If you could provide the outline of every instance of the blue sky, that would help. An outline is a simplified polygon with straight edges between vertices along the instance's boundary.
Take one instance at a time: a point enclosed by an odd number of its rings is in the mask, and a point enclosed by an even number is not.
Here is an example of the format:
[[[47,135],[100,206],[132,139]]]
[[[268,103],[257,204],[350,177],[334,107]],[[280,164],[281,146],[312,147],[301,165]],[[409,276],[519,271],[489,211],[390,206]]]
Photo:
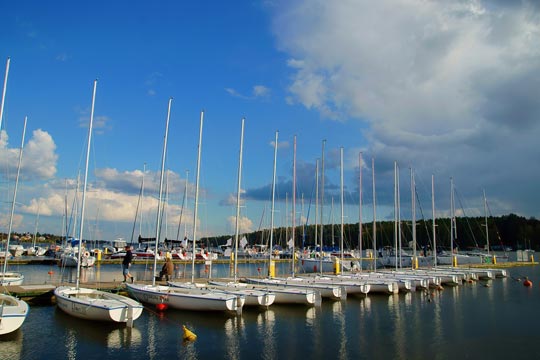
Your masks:
[[[277,170],[276,226],[290,224],[292,185],[293,137],[297,136],[297,223],[303,222],[313,197],[315,165],[325,138],[325,189],[324,222],[339,221],[339,147],[345,148],[345,222],[358,222],[358,155],[361,150],[367,165],[364,169],[364,221],[371,221],[371,161],[374,157],[379,219],[393,218],[393,161],[397,161],[401,170],[402,217],[410,216],[409,167],[415,169],[420,202],[425,210],[431,208],[431,174],[435,175],[437,216],[449,216],[449,178],[453,176],[466,215],[482,215],[482,189],[485,189],[493,215],[512,213],[539,217],[537,187],[540,176],[538,139],[540,106],[536,96],[540,91],[540,12],[535,2],[475,1],[237,1],[163,1],[152,3],[137,1],[95,1],[91,3],[23,1],[1,3],[0,8],[1,76],[8,56],[11,61],[2,127],[2,212],[0,228],[6,232],[24,116],[28,115],[28,126],[13,230],[34,232],[39,207],[38,231],[62,234],[66,187],[69,208],[71,212],[77,173],[83,168],[93,80],[98,79],[85,231],[87,238],[130,238],[135,217],[144,164],[146,168],[142,236],[154,236],[159,173],[168,98],[173,97],[167,158],[168,184],[167,238],[176,237],[187,169],[189,196],[184,211],[182,233],[192,234],[193,193],[200,111],[206,111],[203,135],[198,235],[233,234],[241,118],[246,117],[242,190],[241,232],[268,226],[275,131],[279,131]],[[329,213],[332,196],[335,204],[334,213]]]

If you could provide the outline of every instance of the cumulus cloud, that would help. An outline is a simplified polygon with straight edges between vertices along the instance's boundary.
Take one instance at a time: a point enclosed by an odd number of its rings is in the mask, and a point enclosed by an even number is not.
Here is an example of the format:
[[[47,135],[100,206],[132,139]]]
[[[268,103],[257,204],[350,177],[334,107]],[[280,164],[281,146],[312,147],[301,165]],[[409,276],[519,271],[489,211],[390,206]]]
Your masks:
[[[56,174],[58,156],[56,152],[56,145],[50,134],[40,129],[33,131],[31,138],[24,144],[21,166],[21,179],[29,180],[50,179]],[[7,173],[12,180],[16,177],[18,162],[20,151],[20,143],[13,148],[10,148],[8,142],[8,136],[6,132],[2,130],[0,143],[0,147],[5,155],[0,158],[0,162],[3,168],[8,169]]]
[[[240,216],[238,224],[239,226],[239,233],[248,233],[253,231],[253,224],[252,220],[247,217],[244,216]],[[234,216],[229,216],[227,220],[228,220],[229,226],[233,229],[235,229],[236,223],[236,217]]]
[[[320,1],[278,2],[274,9],[274,29],[280,48],[290,56],[288,63],[292,76],[288,101],[316,110],[329,119],[344,120],[356,119],[369,125],[363,136],[369,141],[368,149],[387,170],[395,159],[429,174],[434,173],[446,183],[450,174],[468,183],[476,190],[484,186],[491,187],[500,199],[506,198],[508,207],[501,211],[536,211],[534,206],[539,200],[533,185],[540,177],[540,169],[526,165],[537,162],[540,150],[536,144],[540,131],[540,103],[534,99],[540,91],[540,48],[537,43],[540,33],[540,12],[538,6],[529,1],[511,2],[468,0],[454,2],[413,0],[351,1],[332,2]],[[509,186],[516,178],[516,173],[522,186]]]

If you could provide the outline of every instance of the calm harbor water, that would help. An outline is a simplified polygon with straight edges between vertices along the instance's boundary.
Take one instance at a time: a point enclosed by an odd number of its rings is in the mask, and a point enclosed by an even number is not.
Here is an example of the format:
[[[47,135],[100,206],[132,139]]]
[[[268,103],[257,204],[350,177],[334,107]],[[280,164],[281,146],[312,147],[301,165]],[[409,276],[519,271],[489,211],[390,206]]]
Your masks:
[[[266,311],[247,309],[239,316],[171,310],[159,314],[153,307],[147,307],[132,329],[122,326],[78,320],[63,313],[54,306],[32,306],[26,321],[17,332],[0,338],[0,359],[283,359],[523,359],[540,358],[540,349],[537,344],[540,320],[540,269],[536,266],[510,268],[510,277],[487,282],[479,282],[428,293],[417,292],[387,296],[369,295],[364,298],[349,297],[341,302],[324,301],[320,307],[286,306],[273,305]],[[27,284],[50,282],[74,278],[73,272],[46,265],[27,265],[14,269],[25,273]],[[120,265],[103,265],[83,274],[89,280],[99,279],[108,281],[121,279]],[[185,325],[199,336],[195,342],[184,344],[182,340],[182,325]],[[242,275],[258,275],[259,265],[242,265],[239,270]],[[133,270],[138,279],[151,273],[144,264],[136,264]],[[212,275],[228,275],[226,266],[212,268]],[[533,288],[525,288],[520,280],[527,275],[533,282]],[[204,277],[208,276],[205,266],[199,266],[197,273]],[[176,275],[191,276],[181,266]]]

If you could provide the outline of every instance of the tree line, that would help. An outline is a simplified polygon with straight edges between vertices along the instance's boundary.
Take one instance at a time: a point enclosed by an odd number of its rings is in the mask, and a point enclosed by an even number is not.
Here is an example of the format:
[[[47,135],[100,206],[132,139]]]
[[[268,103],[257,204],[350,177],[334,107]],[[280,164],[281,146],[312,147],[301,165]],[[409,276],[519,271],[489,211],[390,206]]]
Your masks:
[[[453,246],[461,250],[473,248],[485,248],[489,240],[490,250],[501,250],[508,247],[513,250],[524,249],[540,250],[540,221],[534,218],[527,218],[512,214],[495,217],[487,217],[487,233],[485,223],[485,217],[456,217],[456,233]],[[376,238],[377,248],[394,245],[395,221],[378,221],[376,225]],[[426,220],[417,220],[416,229],[417,247],[433,246],[433,224],[432,219]],[[436,219],[435,240],[438,248],[449,249],[451,244],[450,225],[450,218]],[[315,225],[295,227],[295,247],[316,247]],[[341,239],[341,226],[337,224],[325,224],[322,228],[322,236],[325,247],[339,247]],[[343,233],[344,245],[347,249],[359,249],[359,223],[344,225]],[[269,244],[270,230],[265,229],[240,235],[240,238],[245,237],[250,245],[257,244]],[[281,227],[274,229],[272,243],[285,247],[288,239],[292,239],[292,229]],[[362,223],[362,248],[373,248],[373,223]],[[410,220],[401,221],[401,242],[404,247],[412,245],[412,224]],[[233,235],[225,235],[200,239],[209,246],[224,245]],[[321,232],[320,224],[317,228],[317,244],[320,244]]]

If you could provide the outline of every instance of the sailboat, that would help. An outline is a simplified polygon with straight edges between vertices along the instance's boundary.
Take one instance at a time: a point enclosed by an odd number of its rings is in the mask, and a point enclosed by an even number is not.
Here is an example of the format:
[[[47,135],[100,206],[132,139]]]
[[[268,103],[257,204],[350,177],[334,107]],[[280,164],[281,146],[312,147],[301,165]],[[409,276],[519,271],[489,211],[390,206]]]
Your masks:
[[[81,251],[79,251],[78,256],[76,282],[76,286],[61,286],[56,288],[54,292],[58,306],[61,310],[70,315],[79,318],[88,320],[109,321],[121,323],[126,323],[129,327],[133,327],[133,321],[137,319],[142,313],[143,307],[140,303],[127,297],[90,288],[80,288]],[[94,80],[90,120],[87,142],[87,146],[85,172],[79,229],[79,239],[83,240],[83,235],[86,193],[92,130],[94,114],[95,97],[97,84],[97,80]]]
[[[320,305],[321,301],[321,292],[310,288],[303,288],[289,284],[281,279],[275,278],[275,263],[271,255],[269,258],[269,273],[267,278],[246,278],[245,282],[256,288],[270,290],[276,294],[275,303],[284,304],[302,304],[310,306],[316,305]],[[276,130],[274,146],[274,162],[273,169],[272,192],[271,217],[270,238],[270,249],[272,249],[273,238],[275,195],[276,173],[277,152],[278,140],[278,133]]]
[[[0,335],[7,334],[12,332],[20,328],[24,322],[28,313],[29,308],[26,302],[8,294],[0,294]],[[8,234],[6,248],[8,247],[11,234],[15,203],[16,199],[17,187],[19,177],[23,148],[21,144],[16,181],[13,198]],[[24,278],[22,274],[14,273],[6,273],[6,268],[8,260],[7,253],[4,260],[4,270],[2,274],[2,285],[10,284],[10,280],[14,280],[12,282],[22,282]],[[25,117],[22,144],[24,144],[24,138],[26,127],[27,118]],[[7,78],[7,69],[6,71],[6,80]],[[9,66],[9,58],[8,60],[8,68]]]
[[[240,296],[245,298],[244,306],[253,306],[265,308],[274,303],[275,295],[273,292],[250,288],[243,284],[238,284],[237,269],[238,261],[239,229],[240,205],[242,166],[243,144],[244,126],[245,120],[243,117],[241,124],[241,135],[239,157],[238,178],[236,216],[235,227],[235,237],[234,270],[234,280],[231,282],[219,282],[209,281],[208,284],[184,283],[168,281],[168,284],[175,287],[194,288],[211,292],[221,292]]]
[[[232,294],[228,294],[221,292],[215,292],[192,288],[182,288],[170,286],[156,285],[156,276],[152,276],[152,285],[132,284],[126,284],[127,290],[131,296],[143,302],[155,305],[161,304],[176,309],[200,311],[223,311],[229,313],[233,313],[240,314],[245,301],[243,297]],[[204,112],[201,112],[200,119],[200,126],[198,152],[195,197],[193,240],[193,249],[195,248],[196,240],[196,227],[198,203],[202,135]],[[163,149],[159,196],[158,202],[161,204],[167,144],[169,122],[172,98],[169,100]],[[160,229],[161,212],[161,207],[158,203],[158,213],[156,224],[156,232],[155,247],[158,248]],[[192,258],[192,283],[194,283],[195,255]],[[158,259],[154,258],[154,269],[156,269]]]

